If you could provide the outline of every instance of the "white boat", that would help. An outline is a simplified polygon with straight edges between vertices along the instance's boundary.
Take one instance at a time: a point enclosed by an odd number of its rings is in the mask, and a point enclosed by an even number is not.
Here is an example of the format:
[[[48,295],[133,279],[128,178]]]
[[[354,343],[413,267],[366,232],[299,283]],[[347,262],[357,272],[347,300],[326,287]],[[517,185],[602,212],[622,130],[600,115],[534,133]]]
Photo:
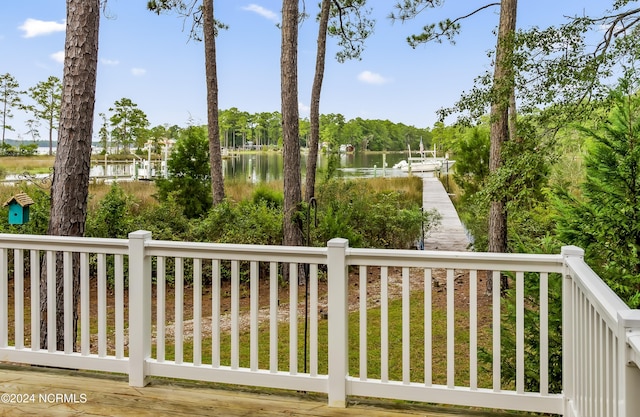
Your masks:
[[[424,150],[422,139],[421,138],[420,145],[419,157],[412,157],[410,146],[409,149],[409,157],[405,160],[400,161],[393,166],[394,169],[399,169],[405,172],[430,172],[442,170],[448,170],[455,162],[442,157],[437,157],[435,145],[433,150]]]

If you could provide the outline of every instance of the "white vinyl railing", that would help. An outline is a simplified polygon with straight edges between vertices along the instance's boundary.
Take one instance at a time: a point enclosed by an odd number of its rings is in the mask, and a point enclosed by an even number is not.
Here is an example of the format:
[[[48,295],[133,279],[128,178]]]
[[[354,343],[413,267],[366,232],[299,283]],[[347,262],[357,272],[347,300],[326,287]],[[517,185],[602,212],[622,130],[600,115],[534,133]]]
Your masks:
[[[330,406],[343,407],[351,395],[578,416],[640,416],[640,314],[624,305],[584,262],[580,248],[566,247],[560,255],[504,254],[352,249],[344,239],[334,239],[324,248],[236,245],[155,241],[149,232],[138,231],[121,240],[18,235],[0,235],[0,361],[129,374],[129,385],[143,387],[151,376],[156,376],[326,393]],[[560,330],[550,326],[550,310],[557,311],[559,301],[550,299],[550,288],[562,288],[562,341],[555,339]],[[562,390],[551,371],[558,358],[551,350],[562,342]],[[58,350],[55,335],[62,322],[65,344]],[[43,319],[46,325],[46,349],[41,349],[40,328]],[[73,315],[74,291],[78,292],[78,316]],[[500,285],[506,276],[511,289],[505,293]],[[62,300],[56,299],[56,285],[63,285]],[[72,339],[75,318],[78,326],[78,340]],[[79,288],[74,288],[74,269],[79,276]]]
[[[566,257],[563,290],[563,324],[564,328],[563,349],[563,387],[567,403],[565,414],[569,416],[630,417],[640,415],[640,372],[638,358],[638,332],[640,328],[640,310],[630,310],[615,294],[582,260],[583,252],[580,248],[566,248],[565,253]]]

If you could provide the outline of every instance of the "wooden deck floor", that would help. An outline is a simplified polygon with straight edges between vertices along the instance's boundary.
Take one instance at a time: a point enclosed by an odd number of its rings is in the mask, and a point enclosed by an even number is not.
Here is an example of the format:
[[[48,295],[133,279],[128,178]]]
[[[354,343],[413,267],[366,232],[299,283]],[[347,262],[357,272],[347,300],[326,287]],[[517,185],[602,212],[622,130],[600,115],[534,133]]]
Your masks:
[[[432,177],[423,177],[423,207],[425,211],[435,209],[439,212],[442,218],[439,226],[429,234],[425,240],[425,250],[456,251],[467,251],[470,242],[462,223],[452,202],[444,187],[438,178]]]
[[[240,388],[212,388],[213,384],[157,379],[153,379],[150,385],[144,388],[129,387],[126,377],[93,373],[0,364],[0,416],[221,416],[348,416],[395,417],[410,415],[428,417],[464,416],[473,417],[489,417],[497,414],[385,401],[351,400],[347,409],[328,408],[326,404],[326,397],[319,395],[260,391]],[[507,413],[497,413],[502,416],[514,415]]]

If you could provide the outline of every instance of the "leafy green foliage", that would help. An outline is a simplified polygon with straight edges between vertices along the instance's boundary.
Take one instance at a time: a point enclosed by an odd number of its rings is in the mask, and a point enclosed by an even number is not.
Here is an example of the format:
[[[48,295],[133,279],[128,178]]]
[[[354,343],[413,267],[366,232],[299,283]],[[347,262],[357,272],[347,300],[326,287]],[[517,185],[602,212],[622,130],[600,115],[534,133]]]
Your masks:
[[[282,212],[281,208],[271,206],[266,200],[260,200],[256,202],[244,201],[237,204],[226,201],[211,208],[208,214],[199,224],[194,231],[194,236],[197,240],[226,243],[276,245],[281,244],[282,234]]]
[[[265,185],[259,185],[255,190],[253,194],[252,199],[253,203],[257,205],[261,204],[265,204],[267,207],[277,209],[282,207],[284,198],[282,193],[274,190]]]
[[[580,196],[570,195],[563,190],[558,190],[558,207],[561,214],[558,223],[558,233],[561,241],[585,248],[585,257],[595,270],[619,296],[634,308],[640,306],[640,265],[638,261],[640,249],[640,96],[629,94],[624,86],[613,94],[615,105],[606,124],[599,129],[582,129],[590,140],[585,160],[587,177]]]
[[[210,182],[209,155],[209,148],[207,132],[205,128],[200,126],[191,126],[180,132],[178,141],[173,149],[171,158],[168,162],[169,178],[157,180],[158,198],[162,201],[167,201],[171,195],[178,204],[184,208],[184,214],[189,218],[199,217],[205,214],[212,204]]]
[[[151,205],[142,208],[132,222],[133,227],[130,231],[139,230],[146,230],[151,232],[154,239],[161,240],[186,240],[191,239],[192,224],[184,214],[183,208],[178,204],[173,195],[170,195],[167,200],[158,205]]]
[[[364,181],[345,181],[333,179],[319,187],[317,197],[319,210],[318,219],[319,225],[315,232],[314,241],[323,243],[335,237],[348,238],[352,247],[389,248],[409,248],[421,235],[422,226],[428,227],[437,221],[435,213],[422,213],[420,205],[408,201],[401,192],[389,191],[375,191]]]
[[[462,194],[457,200],[459,214],[465,225],[474,237],[475,250],[487,250],[487,213],[490,202],[500,198],[508,201],[509,223],[509,247],[511,251],[518,247],[522,248],[523,241],[533,242],[553,232],[553,221],[549,215],[549,199],[546,191],[552,166],[556,162],[555,142],[547,139],[540,129],[526,119],[520,119],[518,125],[518,139],[504,144],[503,153],[504,164],[493,174],[489,175],[488,163],[489,141],[487,129],[482,126],[467,129],[463,140],[457,143],[454,180],[462,190]]]
[[[109,191],[100,202],[97,211],[87,218],[85,235],[93,237],[116,238],[127,238],[128,233],[132,231],[132,220],[131,209],[134,204],[133,197],[125,193],[123,189],[115,182],[114,182]]]
[[[485,126],[477,126],[467,130],[463,138],[456,143],[456,162],[454,166],[454,173],[453,177],[455,182],[463,191],[462,198],[463,200],[477,193],[482,187],[489,173],[489,152],[490,148],[489,135],[489,129]]]
[[[127,153],[132,145],[136,145],[138,148],[143,146],[146,138],[146,131],[149,125],[147,117],[145,113],[136,106],[138,105],[128,98],[122,98],[114,103],[114,106],[108,110],[113,113],[109,120],[113,129],[111,134],[112,143],[117,147],[122,146]]]
[[[349,59],[359,59],[364,49],[364,42],[373,32],[375,21],[368,18],[371,12],[371,8],[366,8],[366,0],[345,0],[341,1],[331,1],[329,16],[329,20],[327,31],[328,35],[337,38],[340,49],[336,54],[336,59],[342,63]]]

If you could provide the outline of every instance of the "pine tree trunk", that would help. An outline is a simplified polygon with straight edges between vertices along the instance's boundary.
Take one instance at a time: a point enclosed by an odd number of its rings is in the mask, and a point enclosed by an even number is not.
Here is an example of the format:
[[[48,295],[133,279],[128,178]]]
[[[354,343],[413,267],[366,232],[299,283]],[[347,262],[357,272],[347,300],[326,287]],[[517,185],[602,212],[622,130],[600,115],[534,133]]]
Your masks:
[[[308,145],[309,150],[306,171],[306,178],[305,201],[309,202],[315,194],[315,186],[317,163],[318,156],[320,101],[325,65],[327,31],[331,0],[323,0],[321,6],[321,10],[317,43],[317,52],[315,74],[311,93],[310,116],[310,133]]]
[[[502,0],[501,5],[500,19],[496,53],[496,58],[494,72],[494,97],[491,109],[491,144],[489,168],[491,173],[495,173],[502,164],[502,146],[509,138],[509,114],[510,100],[513,94],[514,82],[512,57],[514,45],[513,40],[516,24],[517,0]],[[507,252],[507,214],[506,201],[503,197],[491,202],[489,218],[488,248],[489,252]]]
[[[214,14],[214,0],[203,0],[203,7],[204,23],[203,28],[204,34],[205,56],[206,79],[207,89],[208,129],[212,194],[212,198],[213,206],[223,201],[225,197],[224,182],[222,170],[222,158],[220,142],[218,108],[218,88],[216,54],[216,32]]]
[[[64,71],[60,118],[59,139],[54,166],[53,180],[51,190],[51,207],[48,234],[64,236],[83,236],[85,228],[90,165],[93,119],[95,99],[100,9],[100,0],[67,0],[67,14]],[[57,349],[62,351],[64,344],[62,253],[58,252],[56,258],[56,311],[48,313],[56,315],[56,331]],[[40,279],[41,319],[41,348],[47,347],[47,307],[46,268],[41,268],[43,272]],[[77,335],[79,284],[79,265],[74,255],[73,279],[74,289],[74,336]]]
[[[301,198],[301,184],[300,161],[299,128],[298,97],[297,66],[298,26],[298,19],[299,15],[298,0],[283,0],[282,15],[281,76],[282,121],[283,135],[284,195],[284,220],[283,224],[284,234],[283,244],[287,245],[298,246],[302,245],[302,227],[300,218],[297,214],[300,208]]]

